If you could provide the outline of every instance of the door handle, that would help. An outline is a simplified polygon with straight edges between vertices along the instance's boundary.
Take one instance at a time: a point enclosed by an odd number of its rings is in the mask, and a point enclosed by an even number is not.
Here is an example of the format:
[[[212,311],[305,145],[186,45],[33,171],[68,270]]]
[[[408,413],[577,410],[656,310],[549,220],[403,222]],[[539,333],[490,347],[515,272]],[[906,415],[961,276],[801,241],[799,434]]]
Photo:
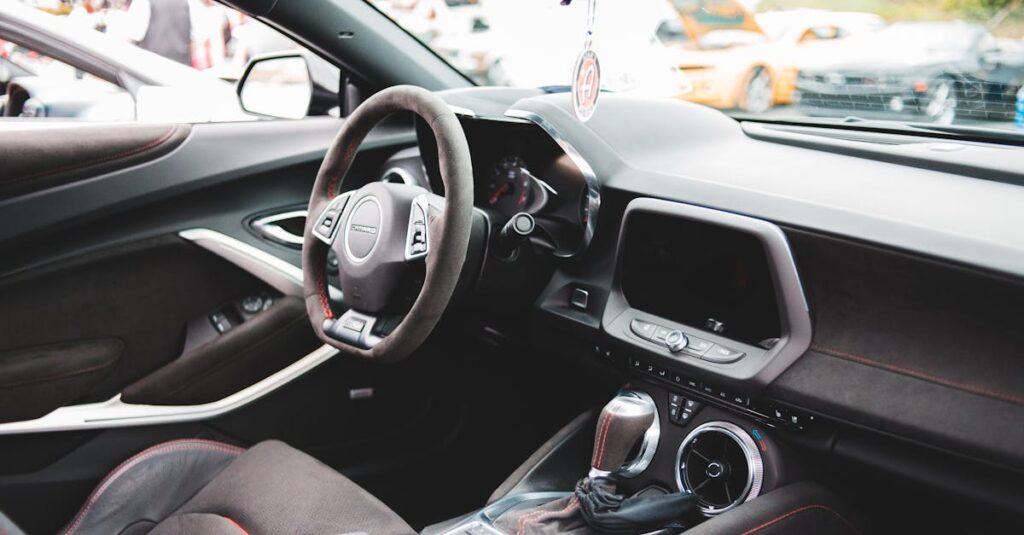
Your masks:
[[[308,213],[306,209],[289,211],[260,217],[255,219],[250,223],[252,227],[261,238],[292,248],[301,249],[303,242],[303,231]]]

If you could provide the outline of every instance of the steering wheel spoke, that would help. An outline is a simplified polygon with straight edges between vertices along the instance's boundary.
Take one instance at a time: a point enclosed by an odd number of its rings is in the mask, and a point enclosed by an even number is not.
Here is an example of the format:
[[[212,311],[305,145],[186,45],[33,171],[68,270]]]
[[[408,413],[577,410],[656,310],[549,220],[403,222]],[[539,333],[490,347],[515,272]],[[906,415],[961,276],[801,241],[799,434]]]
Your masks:
[[[336,319],[325,319],[323,326],[323,332],[338,341],[363,349],[370,349],[377,345],[383,338],[374,334],[374,330],[379,321],[377,316],[360,312],[350,309]]]
[[[341,226],[341,221],[349,200],[352,196],[353,192],[346,192],[334,198],[321,212],[317,217],[315,225],[312,230],[315,237],[329,246],[331,246],[336,237]]]

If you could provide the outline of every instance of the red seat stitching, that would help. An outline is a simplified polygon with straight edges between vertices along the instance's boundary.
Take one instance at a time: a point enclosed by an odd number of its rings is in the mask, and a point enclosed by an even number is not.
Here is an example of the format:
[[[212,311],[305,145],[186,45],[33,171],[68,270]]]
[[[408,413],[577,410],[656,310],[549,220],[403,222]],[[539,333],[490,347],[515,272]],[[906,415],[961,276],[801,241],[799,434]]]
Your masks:
[[[249,532],[242,527],[238,522],[233,519],[229,517],[224,516],[223,518],[226,520],[239,530],[245,535],[249,535]]]
[[[800,507],[777,517],[749,530],[745,531],[740,535],[750,535],[802,512],[815,509],[820,509],[831,513],[839,519],[854,533],[860,533],[851,522],[831,508],[823,505],[815,504]]]
[[[107,475],[90,495],[82,509],[61,533],[65,535],[69,535],[75,532],[88,513],[96,503],[103,492],[109,488],[113,481],[135,465],[149,457],[174,451],[193,449],[223,452],[237,455],[244,451],[244,448],[220,442],[202,439],[181,439],[158,444],[140,452],[120,464]]]

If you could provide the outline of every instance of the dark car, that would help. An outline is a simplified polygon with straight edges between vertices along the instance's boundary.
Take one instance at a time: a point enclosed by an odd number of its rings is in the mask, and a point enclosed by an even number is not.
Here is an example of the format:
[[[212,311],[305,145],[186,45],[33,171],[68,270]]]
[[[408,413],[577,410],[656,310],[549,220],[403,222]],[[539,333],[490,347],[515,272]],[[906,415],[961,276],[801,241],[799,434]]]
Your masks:
[[[957,22],[907,22],[894,24],[870,38],[848,43],[851,58],[842,62],[831,61],[827,67],[803,69],[797,79],[798,103],[801,111],[812,116],[854,116],[871,119],[898,119],[948,124],[958,117],[1012,120],[1014,97],[1022,79],[1021,59],[1001,50],[997,40],[980,25]]]

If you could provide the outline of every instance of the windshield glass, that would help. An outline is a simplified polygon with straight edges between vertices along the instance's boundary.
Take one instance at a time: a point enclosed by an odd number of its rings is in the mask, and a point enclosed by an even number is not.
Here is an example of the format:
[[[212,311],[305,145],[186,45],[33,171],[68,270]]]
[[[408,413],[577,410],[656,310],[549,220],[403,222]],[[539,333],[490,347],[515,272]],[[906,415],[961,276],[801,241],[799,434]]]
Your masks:
[[[683,100],[717,108],[737,117],[799,122],[882,121],[970,126],[975,133],[991,128],[1024,132],[1024,4],[1018,0],[902,0],[896,3],[873,0],[597,0],[592,44],[601,62],[601,89]],[[367,0],[478,84],[563,90],[570,84],[572,67],[586,40],[588,0],[516,0]]]

